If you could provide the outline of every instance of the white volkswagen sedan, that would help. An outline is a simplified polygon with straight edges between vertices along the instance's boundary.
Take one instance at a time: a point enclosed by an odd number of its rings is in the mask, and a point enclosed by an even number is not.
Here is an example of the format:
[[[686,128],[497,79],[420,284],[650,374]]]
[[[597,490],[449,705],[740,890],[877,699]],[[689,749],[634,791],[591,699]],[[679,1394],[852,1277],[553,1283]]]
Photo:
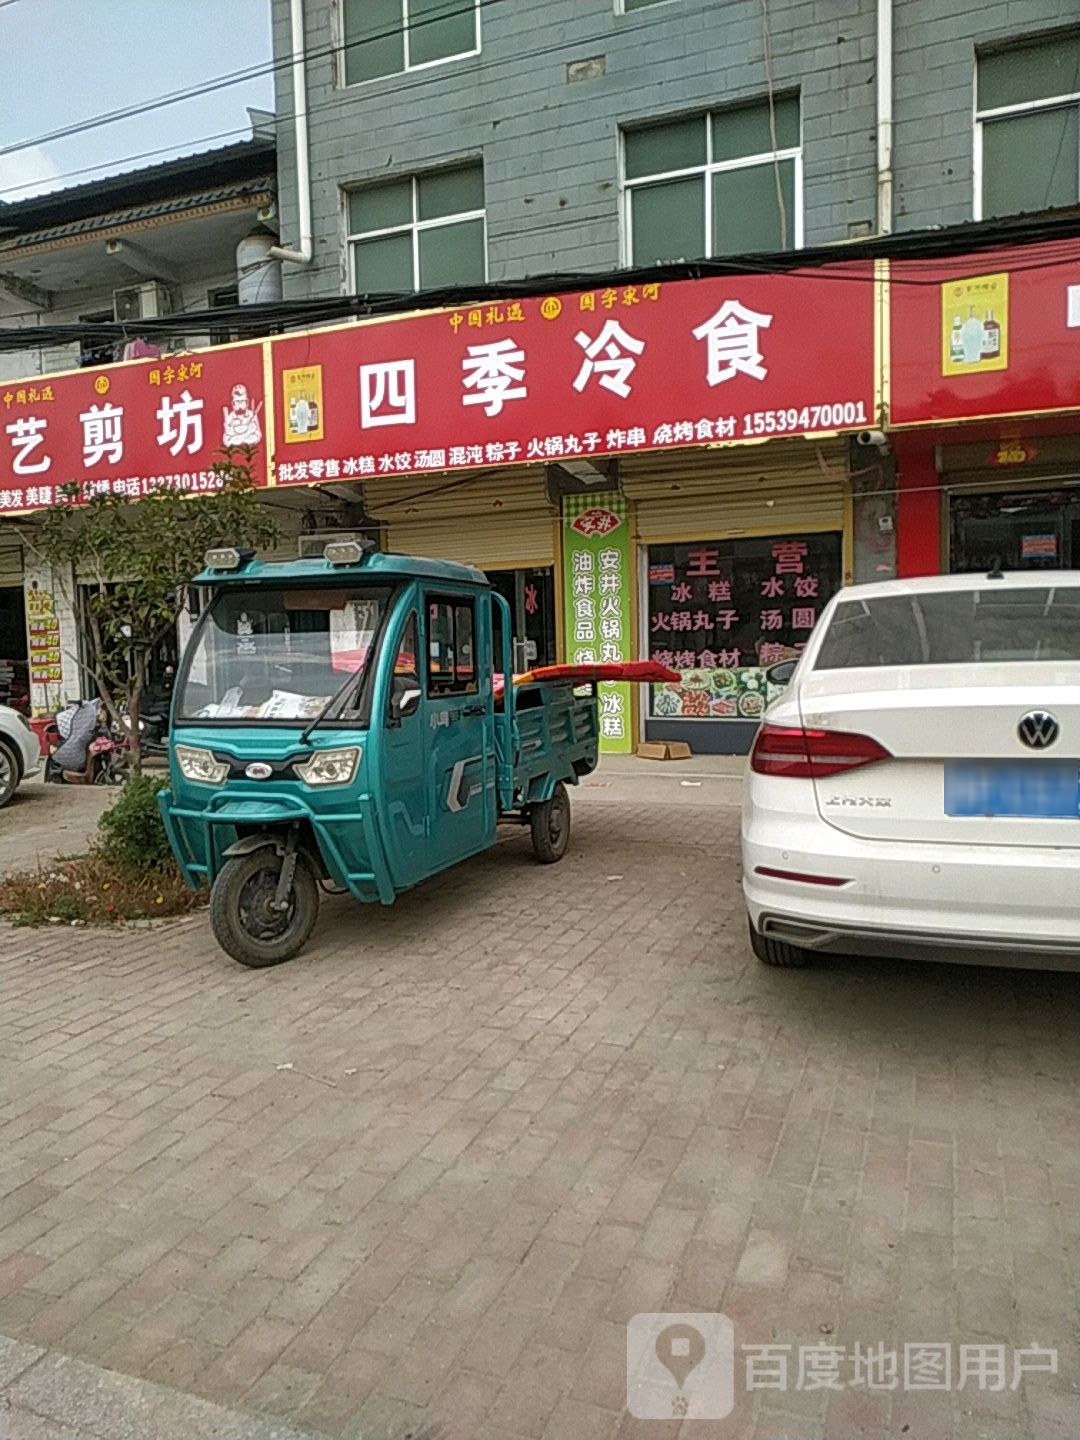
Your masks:
[[[6,805],[13,797],[20,782],[35,775],[40,771],[42,763],[39,741],[26,720],[19,712],[5,705],[0,705],[0,807]]]
[[[742,821],[744,888],[754,952],[769,965],[802,965],[817,951],[1080,969],[1080,570],[899,580],[845,589],[828,604],[781,698],[769,708],[752,750]]]

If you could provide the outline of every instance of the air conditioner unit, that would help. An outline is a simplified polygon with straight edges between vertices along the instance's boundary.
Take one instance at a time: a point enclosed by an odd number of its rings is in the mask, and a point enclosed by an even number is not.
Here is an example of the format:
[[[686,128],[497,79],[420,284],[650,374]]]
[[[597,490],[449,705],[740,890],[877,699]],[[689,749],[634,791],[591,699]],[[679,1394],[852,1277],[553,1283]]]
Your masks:
[[[113,292],[113,309],[115,321],[119,323],[159,318],[172,313],[174,307],[171,290],[162,283],[151,281],[118,289]]]

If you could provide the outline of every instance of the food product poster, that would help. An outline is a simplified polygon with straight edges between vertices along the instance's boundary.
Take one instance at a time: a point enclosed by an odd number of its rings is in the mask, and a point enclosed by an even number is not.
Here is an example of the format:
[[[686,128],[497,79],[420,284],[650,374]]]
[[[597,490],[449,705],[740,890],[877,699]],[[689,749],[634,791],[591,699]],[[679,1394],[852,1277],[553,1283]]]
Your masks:
[[[780,689],[769,686],[765,672],[771,665],[799,656],[826,602],[841,587],[843,539],[839,533],[826,533],[650,546],[648,552],[648,591],[650,658],[682,673],[679,681],[652,686],[651,714],[656,719],[723,720],[759,720]]]
[[[567,660],[574,664],[623,662],[632,659],[632,556],[628,506],[624,497],[612,491],[563,499],[563,550],[564,608]],[[634,745],[630,684],[604,681],[598,686],[600,747],[602,753],[628,753]]]
[[[999,273],[951,280],[941,285],[942,375],[947,376],[1005,370],[1008,366],[1009,300],[1009,274]]]

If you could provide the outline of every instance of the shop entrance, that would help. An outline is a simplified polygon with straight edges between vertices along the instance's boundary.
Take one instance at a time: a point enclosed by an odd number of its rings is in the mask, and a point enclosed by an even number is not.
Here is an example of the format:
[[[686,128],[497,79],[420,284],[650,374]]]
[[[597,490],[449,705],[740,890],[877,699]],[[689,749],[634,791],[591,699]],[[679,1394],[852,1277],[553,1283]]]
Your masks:
[[[954,573],[986,573],[997,568],[1005,571],[1073,568],[1080,567],[1080,486],[1052,490],[951,495],[950,500],[950,570]]]
[[[514,619],[514,634],[516,639],[525,641],[525,655],[515,656],[515,669],[553,664],[557,661],[554,574],[553,567],[503,570],[489,570],[485,572],[492,588],[507,601]]]
[[[29,681],[26,619],[23,586],[19,585],[0,585],[0,702],[24,711],[29,710]]]

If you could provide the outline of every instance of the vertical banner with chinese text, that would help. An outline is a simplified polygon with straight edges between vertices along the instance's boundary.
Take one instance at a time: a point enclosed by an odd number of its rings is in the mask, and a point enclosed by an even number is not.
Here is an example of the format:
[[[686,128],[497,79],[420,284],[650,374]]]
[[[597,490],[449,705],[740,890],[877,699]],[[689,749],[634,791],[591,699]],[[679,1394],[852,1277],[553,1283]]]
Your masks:
[[[613,491],[562,499],[564,612],[566,632],[566,659],[573,664],[623,662],[633,658],[632,611],[633,564],[628,505],[624,497]],[[599,686],[600,750],[604,753],[629,753],[634,743],[630,684],[605,682]]]

